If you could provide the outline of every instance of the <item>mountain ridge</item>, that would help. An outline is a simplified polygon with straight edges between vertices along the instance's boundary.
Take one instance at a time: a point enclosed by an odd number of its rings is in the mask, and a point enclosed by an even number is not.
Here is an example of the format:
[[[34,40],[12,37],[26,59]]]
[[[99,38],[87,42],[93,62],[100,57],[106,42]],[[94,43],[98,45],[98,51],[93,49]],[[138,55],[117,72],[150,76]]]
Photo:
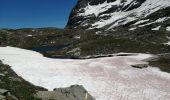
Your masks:
[[[84,29],[88,30],[95,29],[101,29],[107,31],[114,31],[119,27],[128,27],[128,30],[133,30],[146,26],[153,25],[152,29],[158,27],[157,25],[154,25],[159,23],[163,28],[168,28],[170,25],[170,1],[168,0],[119,0],[78,0],[77,4],[73,9],[70,15],[68,23],[67,22],[66,28],[73,29]],[[157,29],[158,31],[161,27]]]

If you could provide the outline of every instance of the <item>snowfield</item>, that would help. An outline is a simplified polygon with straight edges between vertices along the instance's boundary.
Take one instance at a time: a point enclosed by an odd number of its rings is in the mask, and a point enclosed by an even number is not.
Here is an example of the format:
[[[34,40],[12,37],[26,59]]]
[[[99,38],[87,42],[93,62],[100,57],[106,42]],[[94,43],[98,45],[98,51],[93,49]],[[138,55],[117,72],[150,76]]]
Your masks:
[[[28,81],[36,85],[44,87],[50,90],[61,87],[65,87],[76,84],[83,85],[93,97],[97,100],[170,100],[170,74],[163,72],[156,68],[151,67],[143,69],[139,69],[131,67],[130,65],[135,64],[147,63],[141,60],[151,57],[153,55],[145,54],[138,54],[130,56],[122,56],[108,57],[91,59],[83,60],[61,59],[57,59],[47,58],[36,52],[12,47],[0,47],[0,59],[6,64],[10,65],[14,71]]]

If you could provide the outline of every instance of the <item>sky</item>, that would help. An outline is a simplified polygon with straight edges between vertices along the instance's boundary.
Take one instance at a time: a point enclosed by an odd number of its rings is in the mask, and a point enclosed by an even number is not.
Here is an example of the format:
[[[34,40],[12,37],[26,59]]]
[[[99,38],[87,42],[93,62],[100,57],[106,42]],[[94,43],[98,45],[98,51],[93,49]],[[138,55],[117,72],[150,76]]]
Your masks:
[[[68,20],[69,15],[72,9],[75,5],[77,1],[78,0],[0,0],[0,28],[32,28],[47,27],[51,27],[64,28]]]

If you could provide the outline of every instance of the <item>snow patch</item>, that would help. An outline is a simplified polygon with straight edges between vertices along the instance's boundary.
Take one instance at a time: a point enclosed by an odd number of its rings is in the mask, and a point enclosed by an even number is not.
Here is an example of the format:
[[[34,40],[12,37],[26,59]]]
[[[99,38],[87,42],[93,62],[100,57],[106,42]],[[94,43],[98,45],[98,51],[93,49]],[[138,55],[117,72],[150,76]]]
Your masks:
[[[85,12],[83,13],[79,13],[79,16],[87,16],[93,14],[97,17],[99,14],[100,13],[105,11],[112,7],[114,5],[120,4],[120,0],[116,0],[115,2],[107,3],[107,1],[101,4],[97,5],[90,5],[88,2],[88,6],[84,8],[83,8]]]
[[[162,27],[160,26],[155,27],[157,28],[152,28],[152,30],[157,31]]]
[[[170,26],[166,27],[166,30],[169,31],[170,31]]]
[[[32,37],[34,35],[29,34],[31,35],[27,35],[27,37]]]
[[[2,60],[4,64],[8,64],[17,74],[33,84],[47,88],[51,90],[55,88],[66,87],[77,84],[79,85],[83,85],[92,96],[98,100],[169,100],[170,96],[170,74],[156,70],[156,71],[151,67],[143,69],[137,69],[130,66],[130,65],[135,64],[143,64],[147,63],[143,61],[140,61],[153,56],[149,54],[137,54],[129,56],[122,56],[108,57],[92,59],[81,60],[65,59],[55,59],[43,57],[41,54],[36,52],[17,48],[11,47],[0,47],[0,60]]]
[[[144,20],[141,20],[137,22],[134,24],[132,25],[136,25],[147,22],[150,20],[148,19]]]
[[[137,26],[139,27],[142,27],[150,25],[156,23],[162,23],[169,18],[165,17],[162,17],[164,18],[160,18],[152,22],[147,23],[142,25]]]
[[[130,28],[129,30],[131,31],[136,29],[136,27],[134,28]]]
[[[5,76],[5,74],[1,73],[0,72],[0,76]]]
[[[167,45],[170,45],[170,37],[166,37],[169,39],[169,42],[163,44]]]
[[[81,39],[81,36],[77,36],[79,35],[75,36],[74,35],[74,39]]]
[[[95,32],[96,36],[97,35],[101,33],[103,32],[100,31]]]

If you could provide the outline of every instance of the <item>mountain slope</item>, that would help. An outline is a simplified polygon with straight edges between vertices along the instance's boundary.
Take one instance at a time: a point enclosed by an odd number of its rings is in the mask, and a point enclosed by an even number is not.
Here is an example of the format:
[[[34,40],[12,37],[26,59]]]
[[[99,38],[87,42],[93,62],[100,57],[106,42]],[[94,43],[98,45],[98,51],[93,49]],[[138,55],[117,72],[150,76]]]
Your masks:
[[[67,24],[66,28],[71,28],[71,29],[75,28],[86,29],[102,29],[111,31],[115,30],[114,31],[118,29],[117,27],[129,27],[126,29],[131,30],[135,30],[135,29],[147,26],[152,25],[151,30],[158,30],[162,28],[163,30],[170,31],[169,29],[170,23],[170,1],[168,0],[78,0],[77,4],[73,9],[69,18],[68,24]]]

